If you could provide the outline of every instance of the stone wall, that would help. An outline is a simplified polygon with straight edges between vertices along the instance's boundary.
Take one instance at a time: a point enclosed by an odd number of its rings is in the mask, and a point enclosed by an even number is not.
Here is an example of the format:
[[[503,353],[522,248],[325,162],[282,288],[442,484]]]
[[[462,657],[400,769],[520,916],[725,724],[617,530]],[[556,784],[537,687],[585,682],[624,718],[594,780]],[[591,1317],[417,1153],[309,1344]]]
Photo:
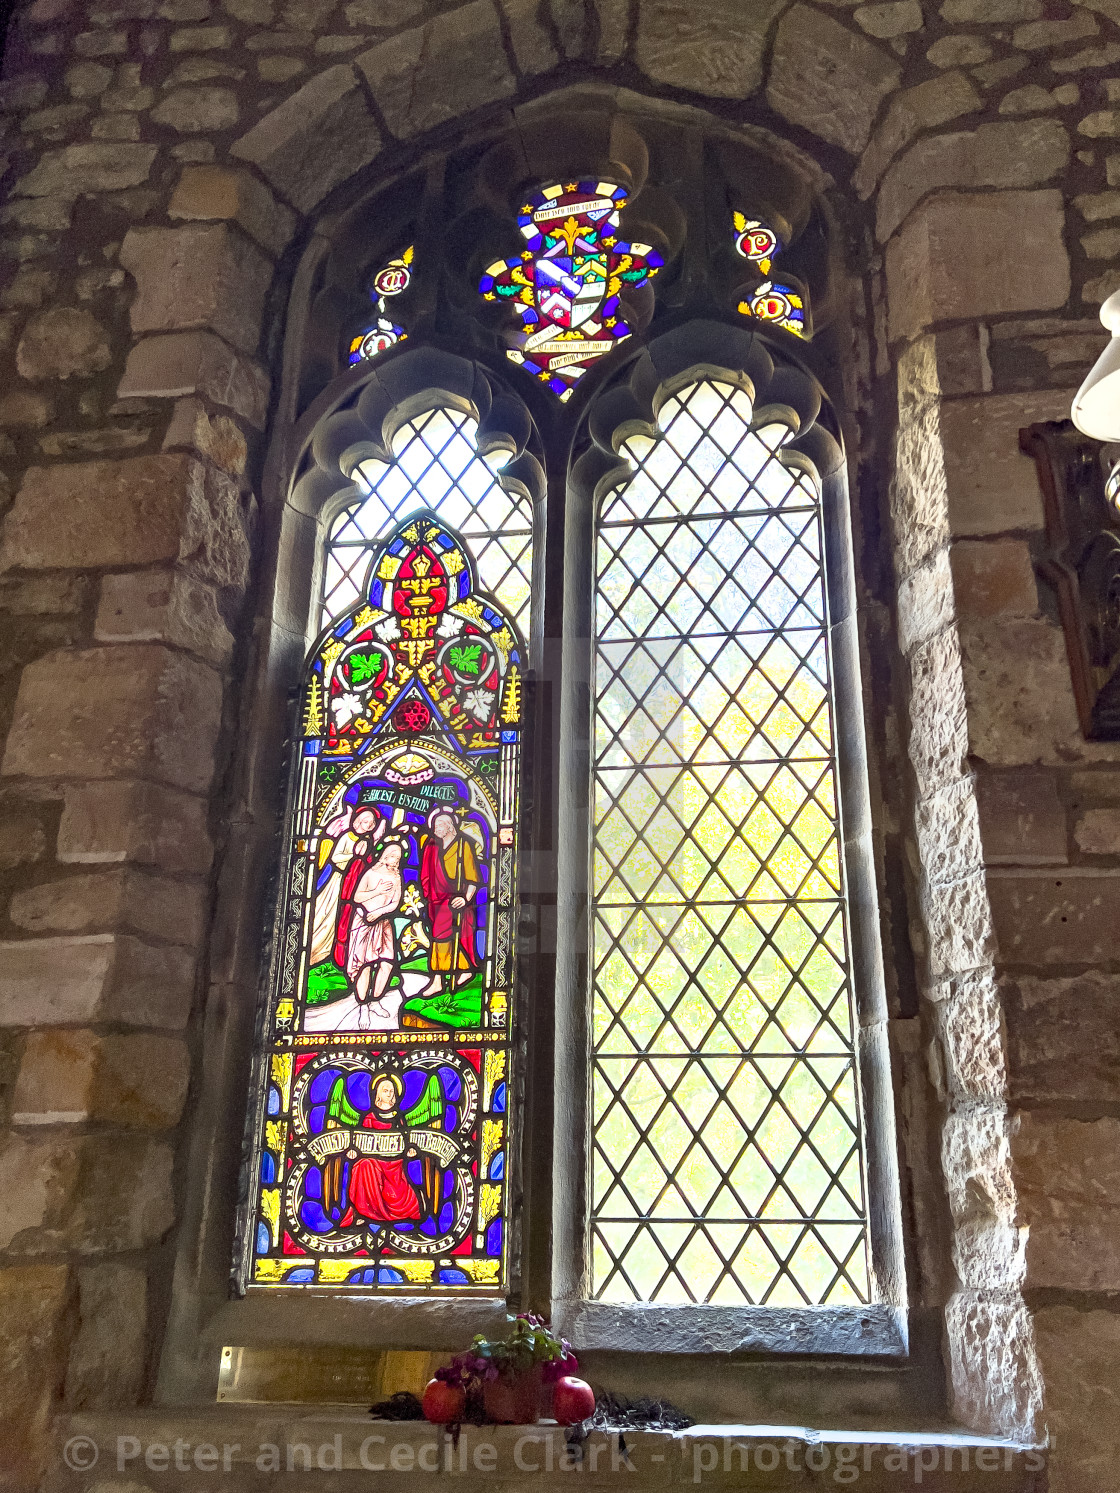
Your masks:
[[[895,430],[891,508],[899,642],[909,682],[896,724],[910,751],[921,1016],[895,1023],[900,1060],[927,1059],[943,1118],[941,1159],[953,1232],[946,1333],[957,1420],[1029,1436],[1041,1396],[1055,1445],[1050,1487],[1084,1493],[1112,1488],[1107,1384],[1120,1370],[1113,1179],[1120,1174],[1120,1055],[1114,1007],[1120,944],[1120,749],[1081,740],[1053,596],[1035,578],[1042,509],[1032,466],[1017,450],[1019,426],[1060,416],[1103,340],[1095,309],[1120,278],[1120,13],[1115,0],[896,0],[858,5],[777,0],[473,0],[456,8],[408,0],[32,0],[14,18],[0,94],[5,116],[0,424],[0,731],[7,735],[0,775],[0,1356],[9,1388],[0,1407],[0,1462],[13,1489],[36,1486],[53,1412],[116,1409],[151,1399],[166,1313],[204,1028],[221,977],[206,940],[229,819],[231,747],[251,640],[246,588],[270,568],[257,534],[256,499],[296,252],[331,193],[354,197],[366,181],[560,84],[599,79],[621,107],[638,94],[772,131],[821,163],[852,227],[852,292],[875,331],[857,367],[865,464],[852,467],[857,495]]]

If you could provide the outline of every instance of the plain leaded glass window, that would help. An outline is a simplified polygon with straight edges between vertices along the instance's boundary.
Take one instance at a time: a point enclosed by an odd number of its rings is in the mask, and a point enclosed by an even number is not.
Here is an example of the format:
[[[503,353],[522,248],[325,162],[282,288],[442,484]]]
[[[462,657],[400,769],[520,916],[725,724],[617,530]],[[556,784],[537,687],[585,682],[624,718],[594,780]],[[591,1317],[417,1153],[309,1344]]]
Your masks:
[[[730,385],[701,380],[668,399],[659,413],[659,439],[633,437],[624,448],[637,470],[601,501],[596,526],[593,759],[590,1265],[592,1300],[782,1306],[857,1304],[869,1300],[867,1211],[834,736],[820,493],[808,466],[781,454],[792,432],[781,422],[755,426],[749,396]]]
[[[476,563],[481,586],[504,606],[523,631],[527,632],[532,573],[533,519],[530,499],[502,489],[475,448],[476,421],[450,408],[437,408],[403,425],[393,441],[395,462],[387,467],[377,462],[363,462],[354,476],[367,494],[343,510],[332,523],[327,542],[320,627],[360,598],[372,543],[398,519],[422,505],[434,510],[468,542]]]

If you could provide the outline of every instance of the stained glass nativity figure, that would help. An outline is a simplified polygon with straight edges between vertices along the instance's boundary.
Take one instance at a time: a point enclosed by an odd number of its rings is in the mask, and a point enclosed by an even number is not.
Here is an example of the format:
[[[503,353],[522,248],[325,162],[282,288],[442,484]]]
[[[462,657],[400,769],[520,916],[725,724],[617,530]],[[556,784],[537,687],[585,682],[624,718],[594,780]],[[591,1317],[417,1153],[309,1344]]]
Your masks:
[[[622,305],[625,292],[645,285],[665,263],[661,255],[649,245],[621,240],[619,214],[629,198],[625,189],[609,182],[581,181],[547,186],[531,197],[522,207],[517,224],[529,247],[517,258],[496,261],[488,267],[478,286],[483,299],[512,301],[521,321],[520,344],[508,353],[564,400],[589,366],[632,333]]]

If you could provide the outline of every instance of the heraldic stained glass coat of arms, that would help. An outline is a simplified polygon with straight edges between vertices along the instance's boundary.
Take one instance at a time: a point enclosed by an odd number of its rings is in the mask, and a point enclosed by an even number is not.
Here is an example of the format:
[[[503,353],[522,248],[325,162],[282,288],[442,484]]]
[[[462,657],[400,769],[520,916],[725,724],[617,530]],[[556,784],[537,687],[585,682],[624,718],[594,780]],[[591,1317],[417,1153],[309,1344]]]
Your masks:
[[[286,877],[281,898],[256,1153],[248,1287],[327,1286],[404,1294],[501,1294],[506,1287],[509,1049],[524,649],[511,596],[528,601],[526,543],[518,541],[519,566],[480,543],[485,588],[471,544],[446,518],[453,513],[468,531],[501,504],[517,527],[516,506],[475,452],[467,418],[436,410],[398,432],[397,459],[334,525],[327,555],[326,609],[334,608],[309,656],[302,698]]]
[[[478,285],[484,299],[510,301],[516,308],[522,325],[522,343],[508,352],[511,360],[525,366],[563,400],[589,366],[632,333],[620,299],[628,287],[635,290],[648,282],[664,264],[662,256],[649,245],[621,241],[619,215],[627,200],[627,190],[608,182],[582,181],[546,186],[522,206],[517,223],[528,245],[519,257],[491,263]]]

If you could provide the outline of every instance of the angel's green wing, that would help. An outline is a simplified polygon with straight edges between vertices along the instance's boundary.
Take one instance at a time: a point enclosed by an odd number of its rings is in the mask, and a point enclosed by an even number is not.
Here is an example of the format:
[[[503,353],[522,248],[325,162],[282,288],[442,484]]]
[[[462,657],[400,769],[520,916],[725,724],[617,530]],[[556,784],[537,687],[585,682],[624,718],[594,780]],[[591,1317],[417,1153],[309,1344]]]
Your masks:
[[[403,1119],[406,1126],[430,1125],[442,1118],[445,1107],[442,1089],[437,1075],[431,1074],[424,1090],[416,1104],[403,1114]]]
[[[346,1095],[345,1079],[341,1077],[335,1081],[330,1092],[326,1117],[337,1127],[344,1126],[358,1126],[360,1119],[359,1113],[350,1103]]]

